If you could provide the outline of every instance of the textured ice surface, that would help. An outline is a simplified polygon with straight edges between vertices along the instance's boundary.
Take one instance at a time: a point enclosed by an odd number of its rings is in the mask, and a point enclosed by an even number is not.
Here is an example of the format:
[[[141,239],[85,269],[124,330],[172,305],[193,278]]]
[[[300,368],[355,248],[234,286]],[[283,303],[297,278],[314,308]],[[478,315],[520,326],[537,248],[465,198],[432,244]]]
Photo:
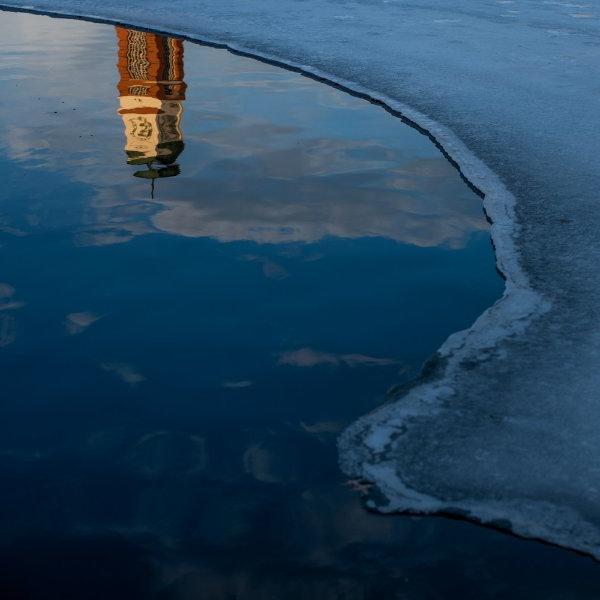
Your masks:
[[[600,3],[587,1],[571,2],[523,0],[480,1],[322,0],[182,0],[172,1],[12,0],[11,5],[126,22],[221,43],[300,66],[381,98],[432,132],[475,184],[484,190],[500,267],[508,278],[506,295],[467,332],[455,335],[444,345],[419,384],[402,397],[360,420],[341,439],[342,466],[354,475],[374,480],[383,494],[381,510],[454,511],[479,520],[512,526],[517,533],[542,538],[600,556],[600,210]]]

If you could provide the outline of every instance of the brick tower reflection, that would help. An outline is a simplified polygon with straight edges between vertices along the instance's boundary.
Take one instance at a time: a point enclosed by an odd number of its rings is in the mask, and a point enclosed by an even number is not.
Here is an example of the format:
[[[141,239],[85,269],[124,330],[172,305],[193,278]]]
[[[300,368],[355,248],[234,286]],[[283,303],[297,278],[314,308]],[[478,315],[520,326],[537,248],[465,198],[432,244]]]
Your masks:
[[[176,161],[184,148],[181,124],[186,86],[183,80],[183,41],[169,37],[120,27],[116,27],[118,42],[118,67],[120,78],[118,85],[120,104],[119,112],[125,126],[127,163],[131,165],[146,165],[147,169],[135,172],[134,176],[151,180],[153,196],[155,179],[176,176],[181,172]]]

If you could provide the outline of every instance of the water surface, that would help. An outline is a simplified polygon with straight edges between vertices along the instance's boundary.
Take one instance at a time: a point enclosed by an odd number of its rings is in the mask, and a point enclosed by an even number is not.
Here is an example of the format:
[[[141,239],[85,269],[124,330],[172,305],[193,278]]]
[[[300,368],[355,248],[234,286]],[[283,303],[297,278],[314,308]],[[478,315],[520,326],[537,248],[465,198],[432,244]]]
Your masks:
[[[594,566],[571,555],[465,524],[437,519],[385,518],[367,513],[337,467],[335,438],[349,422],[385,401],[389,388],[409,382],[448,335],[467,326],[502,293],[480,200],[428,139],[375,106],[292,72],[218,50],[129,29],[2,12],[0,68],[0,133],[3,173],[0,197],[0,374],[3,385],[0,426],[0,583],[8,597],[147,598],[500,598],[517,588],[533,598],[578,586],[580,597],[593,597],[594,580],[570,581],[573,573],[589,574]],[[547,564],[570,565],[546,575]]]

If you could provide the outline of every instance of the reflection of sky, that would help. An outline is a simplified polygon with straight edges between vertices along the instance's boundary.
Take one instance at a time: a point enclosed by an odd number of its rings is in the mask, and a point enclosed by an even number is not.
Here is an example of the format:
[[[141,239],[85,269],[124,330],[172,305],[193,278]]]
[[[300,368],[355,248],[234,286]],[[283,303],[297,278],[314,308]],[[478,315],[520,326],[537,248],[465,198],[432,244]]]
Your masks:
[[[87,188],[85,205],[57,209],[51,225],[58,228],[63,220],[79,219],[78,242],[85,244],[122,242],[154,230],[187,236],[210,236],[224,242],[247,240],[263,243],[314,242],[328,236],[354,238],[378,236],[421,246],[463,247],[470,234],[486,228],[479,201],[429,141],[380,109],[303,77],[220,51],[186,44],[185,68],[188,91],[182,127],[187,148],[180,158],[182,176],[157,182],[157,201],[149,206],[149,182],[132,178],[132,170],[124,165],[122,125],[117,114],[114,34],[83,23],[76,32],[68,22],[24,24],[22,17],[12,17],[17,23],[4,42],[11,49],[30,45],[38,38],[51,40],[43,58],[32,50],[20,55],[17,70],[10,51],[0,61],[0,72],[9,85],[31,95],[31,104],[11,102],[11,111],[0,115],[6,154],[25,168],[62,173]],[[51,226],[39,208],[26,200],[19,208],[20,216],[2,214],[1,227],[25,232]],[[34,83],[51,71],[42,90]],[[72,76],[74,72],[85,73],[85,86]]]
[[[181,176],[156,181],[156,199],[126,164],[122,123],[117,111],[116,41],[112,27],[2,14],[0,68],[0,130],[5,173],[0,194],[0,376],[3,398],[0,416],[0,516],[2,538],[28,549],[17,565],[11,561],[18,552],[0,550],[0,573],[54,590],[68,580],[76,591],[63,597],[260,598],[334,598],[393,597],[409,576],[417,597],[432,597],[432,547],[449,577],[463,577],[454,542],[443,542],[448,529],[406,520],[383,520],[364,512],[345,486],[337,467],[335,437],[347,423],[382,402],[390,385],[405,382],[449,333],[467,326],[500,292],[479,201],[428,140],[371,105],[291,73],[219,51],[185,44],[187,94],[182,124],[186,146],[180,158]],[[109,572],[112,588],[90,583],[76,561],[94,556],[93,576]],[[45,567],[45,555],[62,558]],[[465,544],[460,552],[479,559]]]
[[[360,171],[361,163],[359,159],[344,161],[330,147],[324,152],[323,161],[332,168],[330,174],[319,164],[310,164],[321,149],[310,146],[245,161],[240,165],[224,164],[222,168],[231,176],[225,185],[208,179],[199,195],[193,190],[186,190],[184,181],[175,183],[173,188],[181,187],[181,192],[171,199],[172,190],[160,204],[165,208],[154,215],[151,220],[156,228],[171,233],[192,236],[210,236],[222,241],[250,240],[262,243],[315,242],[327,236],[347,238],[382,237],[420,246],[447,244],[453,247],[462,247],[470,233],[487,227],[472,197],[460,189],[462,182],[453,181],[455,174],[443,159],[418,159],[401,167],[369,169],[368,148],[364,152],[367,171]],[[303,172],[297,174],[285,173],[291,164]],[[270,178],[268,184],[260,183],[260,174],[266,172]],[[275,161],[287,166],[281,169],[272,168]],[[309,164],[303,164],[306,156],[310,156]],[[347,153],[349,148],[345,147],[339,153]]]

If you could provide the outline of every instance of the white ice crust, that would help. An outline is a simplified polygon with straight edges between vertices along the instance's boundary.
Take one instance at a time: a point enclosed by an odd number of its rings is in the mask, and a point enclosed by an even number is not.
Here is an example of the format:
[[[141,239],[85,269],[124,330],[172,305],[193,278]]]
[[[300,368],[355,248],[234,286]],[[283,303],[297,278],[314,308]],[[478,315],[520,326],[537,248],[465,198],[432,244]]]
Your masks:
[[[9,0],[4,6],[132,24],[214,43],[293,66],[379,100],[398,111],[434,136],[473,184],[483,191],[499,268],[506,278],[505,294],[467,330],[449,337],[413,388],[351,426],[340,439],[341,464],[349,474],[375,482],[378,492],[370,502],[382,512],[448,512],[600,556],[600,254],[600,212],[598,208],[600,177],[600,4],[591,1],[509,0],[413,0],[303,0],[180,0],[176,2],[119,0]]]

